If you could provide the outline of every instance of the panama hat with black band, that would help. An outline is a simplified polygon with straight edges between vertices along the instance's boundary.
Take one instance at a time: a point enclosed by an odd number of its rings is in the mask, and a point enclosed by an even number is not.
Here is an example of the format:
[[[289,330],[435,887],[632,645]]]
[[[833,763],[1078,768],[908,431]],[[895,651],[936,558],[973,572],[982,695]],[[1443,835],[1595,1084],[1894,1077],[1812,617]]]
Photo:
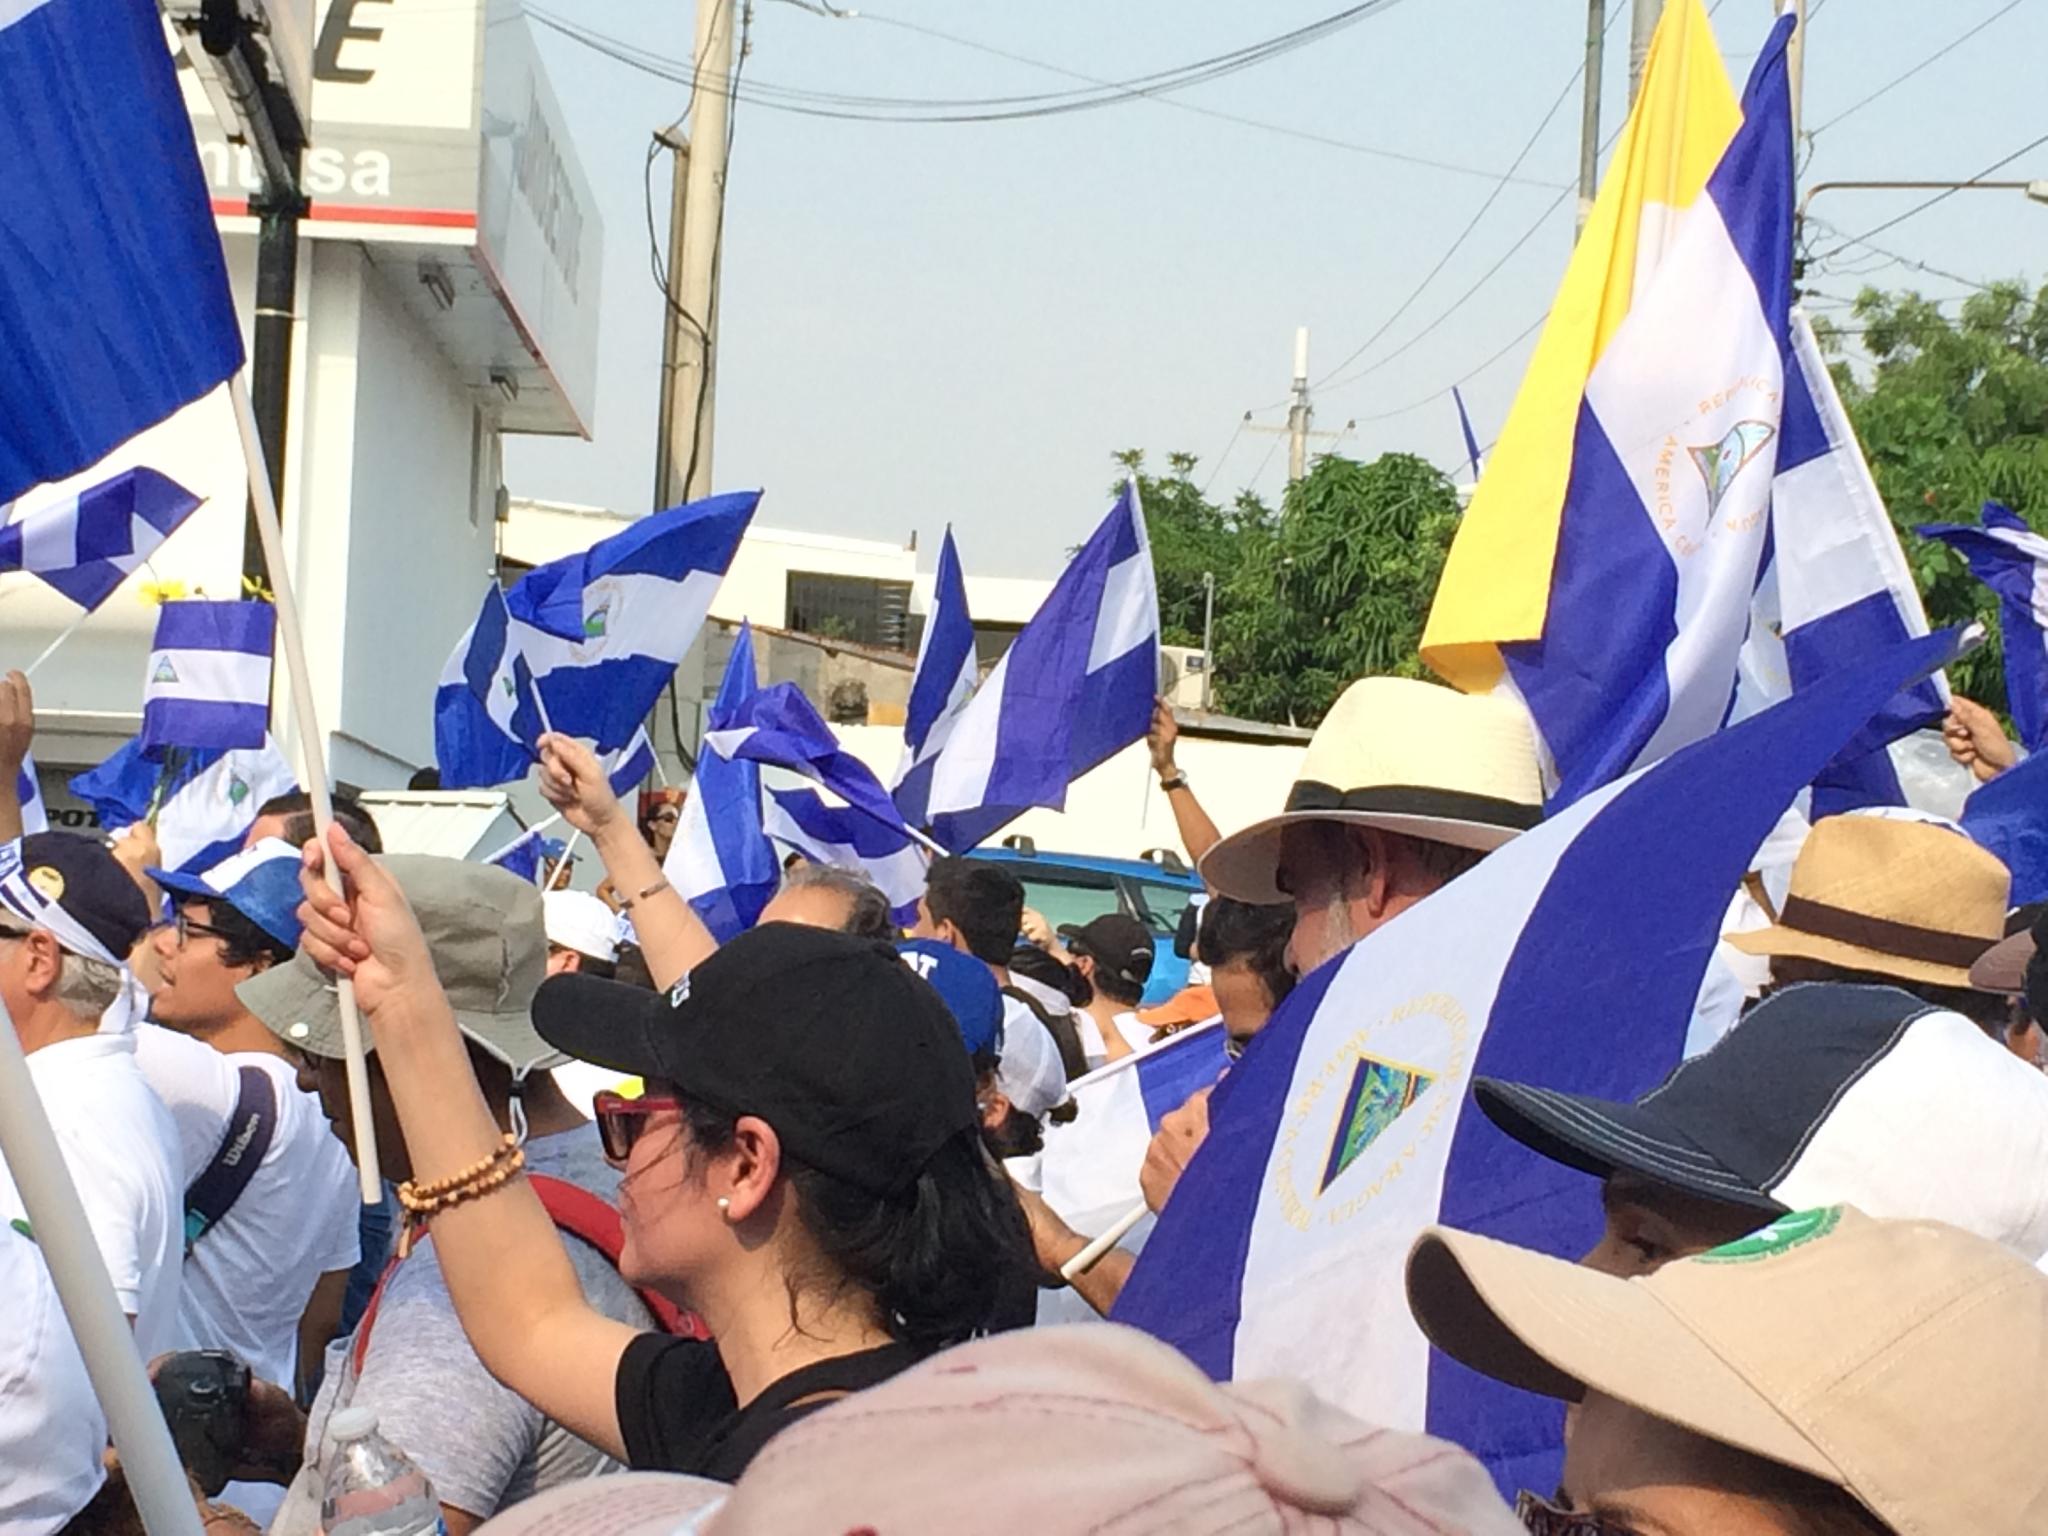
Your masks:
[[[1472,694],[1413,679],[1370,677],[1351,683],[1315,730],[1282,812],[1222,839],[1200,860],[1200,873],[1211,888],[1237,900],[1269,905],[1290,899],[1277,885],[1282,838],[1289,825],[1322,821],[1356,825],[1473,850],[1491,852],[1541,820],[1543,791],[1534,731],[1526,711],[1511,699]]]

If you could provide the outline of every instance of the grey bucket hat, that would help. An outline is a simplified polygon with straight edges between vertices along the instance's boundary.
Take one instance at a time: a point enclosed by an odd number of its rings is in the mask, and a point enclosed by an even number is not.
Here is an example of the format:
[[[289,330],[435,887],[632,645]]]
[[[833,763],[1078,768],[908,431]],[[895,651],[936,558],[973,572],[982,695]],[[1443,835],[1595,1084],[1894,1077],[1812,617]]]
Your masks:
[[[568,1058],[541,1039],[530,1020],[530,1005],[547,969],[542,900],[535,885],[497,867],[422,855],[389,855],[378,860],[398,882],[420,924],[441,985],[464,1035],[519,1076],[558,1065]],[[315,1056],[336,1059],[345,1053],[334,984],[301,949],[288,964],[274,966],[238,986],[240,1001],[286,1043]]]

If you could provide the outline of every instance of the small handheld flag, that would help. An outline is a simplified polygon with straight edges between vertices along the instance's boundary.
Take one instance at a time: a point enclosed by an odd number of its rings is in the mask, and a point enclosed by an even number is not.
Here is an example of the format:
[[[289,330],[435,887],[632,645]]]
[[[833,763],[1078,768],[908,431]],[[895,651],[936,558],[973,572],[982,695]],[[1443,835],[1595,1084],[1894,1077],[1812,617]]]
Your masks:
[[[73,495],[7,517],[9,509],[0,505],[0,571],[27,570],[88,611],[96,610],[200,504],[200,498],[155,470],[136,467]]]
[[[706,742],[664,866],[664,874],[721,943],[752,927],[780,882],[779,860],[762,827],[760,768],[755,762],[729,760]],[[718,694],[706,716],[713,733],[732,726],[757,688],[751,629],[741,625]]]
[[[276,611],[270,604],[258,601],[229,602],[181,601],[163,604],[145,678],[141,752],[152,761],[162,761],[166,748],[251,748],[263,745],[267,729]]]
[[[975,689],[979,677],[977,648],[958,554],[950,525],[943,539],[936,572],[933,601],[920,646],[909,697],[904,728],[905,757],[897,778],[899,784],[915,765],[941,750]]]
[[[1998,595],[2009,710],[2021,741],[2031,754],[2048,748],[2048,538],[2034,531],[2024,519],[2002,504],[1986,501],[1981,512],[1981,526],[1943,524],[1918,527],[1920,536],[1944,542],[1964,557],[1976,578]]]
[[[147,820],[154,806],[155,833],[163,866],[178,871],[209,868],[241,846],[264,803],[298,788],[295,774],[267,734],[260,748],[225,751],[205,749],[177,753],[175,762],[161,764],[145,758],[138,739],[131,739],[96,767],[70,779],[71,793],[92,806],[103,829],[112,830]]]

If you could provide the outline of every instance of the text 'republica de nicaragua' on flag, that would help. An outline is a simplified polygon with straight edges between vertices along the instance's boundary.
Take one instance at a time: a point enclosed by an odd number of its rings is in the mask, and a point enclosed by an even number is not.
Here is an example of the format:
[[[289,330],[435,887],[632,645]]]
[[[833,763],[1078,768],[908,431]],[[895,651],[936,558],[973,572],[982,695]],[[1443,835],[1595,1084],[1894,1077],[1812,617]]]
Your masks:
[[[1439,1221],[1563,1257],[1584,1252],[1602,1224],[1597,1183],[1500,1134],[1473,1106],[1469,1085],[1483,1075],[1626,1102],[1651,1089],[1679,1064],[1696,995],[1728,903],[1764,837],[1813,774],[1900,688],[1953,658],[1961,637],[1952,630],[1885,648],[1786,701],[1587,795],[1303,979],[1212,1095],[1209,1135],[1180,1180],[1113,1314],[1174,1344],[1220,1380],[1294,1376],[1367,1421],[1433,1433],[1476,1451],[1507,1486],[1553,1487],[1561,1438],[1561,1407],[1488,1381],[1432,1352],[1405,1307],[1404,1252],[1425,1226]]]

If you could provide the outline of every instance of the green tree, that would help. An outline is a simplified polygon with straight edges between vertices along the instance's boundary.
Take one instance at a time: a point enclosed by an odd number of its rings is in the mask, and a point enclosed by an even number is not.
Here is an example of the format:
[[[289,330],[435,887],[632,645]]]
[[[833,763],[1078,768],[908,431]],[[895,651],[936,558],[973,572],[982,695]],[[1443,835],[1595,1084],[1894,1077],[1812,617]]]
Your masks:
[[[1320,458],[1303,480],[1288,488],[1279,518],[1239,527],[1238,558],[1218,593],[1216,688],[1220,707],[1246,718],[1314,725],[1348,683],[1366,674],[1424,675],[1416,648],[1460,510],[1451,481],[1422,458],[1389,453],[1369,464],[1331,456]]]
[[[1198,461],[1194,455],[1178,452],[1167,454],[1167,474],[1156,476],[1146,472],[1143,450],[1127,449],[1112,456],[1124,473],[1137,481],[1151,547],[1160,604],[1162,639],[1166,644],[1198,647],[1204,643],[1204,574],[1212,572],[1219,589],[1239,558],[1242,538],[1257,535],[1271,520],[1271,512],[1253,497],[1243,495],[1232,509],[1220,508],[1205,497],[1192,478]],[[1122,489],[1121,476],[1112,494]]]
[[[2048,530],[2048,286],[2033,293],[2018,281],[2000,283],[1970,297],[1954,317],[1917,293],[1863,290],[1852,307],[1853,325],[1815,324],[1823,345],[1837,358],[1831,368],[1934,625],[1982,620],[1993,641],[1949,670],[1957,690],[1999,709],[2006,701],[1995,598],[1971,576],[1964,561],[1945,546],[1917,537],[1914,526],[1935,521],[1976,523],[1983,500],[2002,500],[2039,530]],[[1847,352],[1853,338],[1866,355],[1852,362]]]

